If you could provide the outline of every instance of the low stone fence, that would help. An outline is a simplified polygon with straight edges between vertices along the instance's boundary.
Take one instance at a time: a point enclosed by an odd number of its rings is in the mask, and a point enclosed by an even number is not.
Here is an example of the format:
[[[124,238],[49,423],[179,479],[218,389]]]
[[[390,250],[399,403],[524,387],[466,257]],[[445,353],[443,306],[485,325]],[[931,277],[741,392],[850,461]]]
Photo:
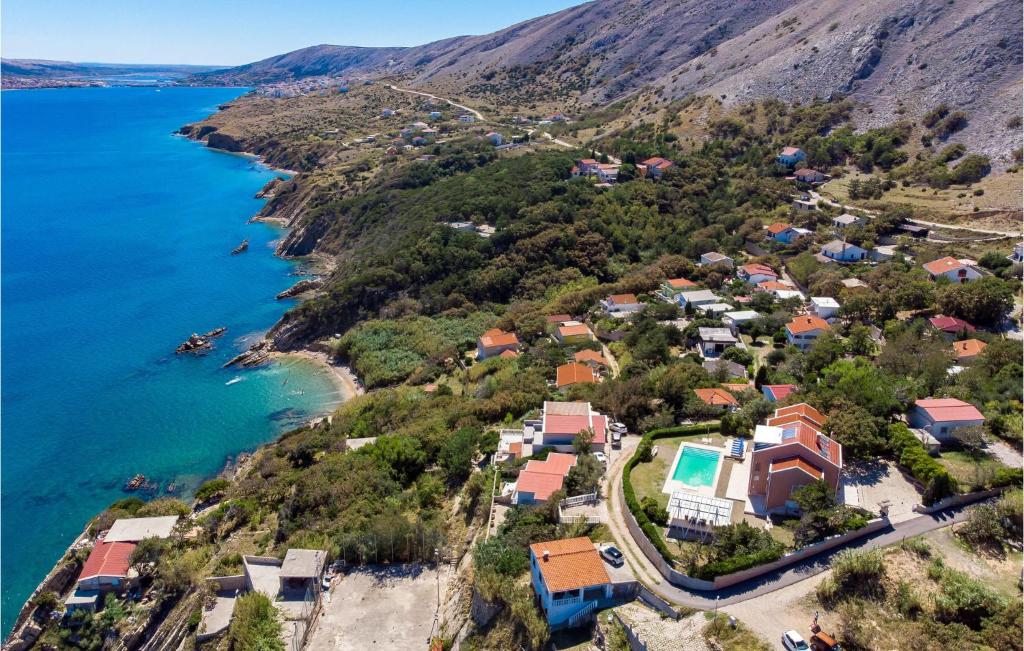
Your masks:
[[[918,504],[913,506],[913,511],[918,513],[929,514],[948,508],[969,504],[980,501],[999,495],[1003,492],[1003,488],[995,488],[987,490],[970,493],[956,495],[945,498],[929,506],[926,506]]]
[[[221,591],[231,591],[235,590],[244,591],[247,589],[246,582],[244,573],[239,575],[235,575],[214,577],[210,577],[205,580],[208,585],[216,584]]]

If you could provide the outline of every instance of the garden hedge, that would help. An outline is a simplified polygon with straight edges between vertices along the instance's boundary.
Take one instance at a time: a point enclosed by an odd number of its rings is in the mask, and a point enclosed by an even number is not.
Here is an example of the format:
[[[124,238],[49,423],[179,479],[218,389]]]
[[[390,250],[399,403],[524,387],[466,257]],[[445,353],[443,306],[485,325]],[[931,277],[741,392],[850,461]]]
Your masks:
[[[926,489],[923,500],[926,506],[957,492],[957,485],[955,480],[941,463],[929,455],[922,442],[915,437],[904,423],[896,423],[889,426],[890,445],[899,464],[908,469],[913,477],[925,485]]]
[[[624,468],[622,477],[624,498],[628,508],[644,533],[667,562],[672,566],[675,562],[664,541],[657,526],[651,522],[639,504],[630,480],[631,471],[638,464],[646,446],[650,445],[655,440],[683,435],[711,432],[718,432],[720,428],[720,423],[715,422],[696,425],[678,426],[652,430],[644,435],[634,454],[627,462]]]

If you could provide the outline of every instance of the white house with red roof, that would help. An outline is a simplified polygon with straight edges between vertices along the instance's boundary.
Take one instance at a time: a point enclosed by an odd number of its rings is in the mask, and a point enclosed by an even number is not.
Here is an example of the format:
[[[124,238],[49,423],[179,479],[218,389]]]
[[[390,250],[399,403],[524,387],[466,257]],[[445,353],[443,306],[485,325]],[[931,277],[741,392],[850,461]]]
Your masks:
[[[806,153],[801,149],[796,147],[788,146],[783,148],[776,158],[777,162],[786,166],[792,166],[806,159]]]
[[[515,333],[506,332],[498,328],[493,328],[483,333],[478,340],[477,349],[477,359],[482,360],[497,356],[507,351],[517,352],[520,346],[520,341]]]
[[[761,263],[748,263],[737,268],[737,277],[744,281],[755,285],[762,282],[769,281],[777,281],[779,277],[777,273],[769,266]]]
[[[952,398],[927,398],[916,401],[913,408],[908,414],[908,423],[912,427],[924,430],[941,442],[947,442],[953,440],[955,430],[965,427],[983,425],[985,421],[984,415],[973,405],[967,402]]]
[[[601,306],[603,310],[609,314],[626,314],[638,312],[643,308],[643,303],[641,303],[635,294],[628,293],[626,294],[614,294],[609,296],[601,301]]]
[[[86,560],[80,573],[77,585],[77,591],[119,591],[130,586],[138,574],[131,567],[131,556],[137,546],[136,542],[108,542],[100,540],[96,543]]]
[[[576,455],[551,452],[545,461],[530,460],[519,474],[512,495],[512,503],[522,505],[536,504],[547,501],[552,495],[564,487],[564,482],[571,468],[576,465],[577,459]]]
[[[578,434],[589,430],[594,434],[590,447],[595,451],[603,451],[607,440],[608,418],[592,409],[590,402],[575,402],[545,401],[535,444],[540,447],[549,447],[561,452],[572,452],[574,442]]]
[[[660,157],[653,157],[645,160],[637,165],[638,170],[646,177],[655,179],[660,178],[665,171],[673,166],[673,162],[667,159]]]
[[[819,336],[830,329],[828,322],[816,315],[800,315],[795,317],[785,326],[787,341],[801,350],[805,350],[811,346]]]
[[[981,271],[969,261],[961,260],[947,256],[922,265],[933,280],[943,277],[955,283],[965,283],[979,278],[983,275]]]

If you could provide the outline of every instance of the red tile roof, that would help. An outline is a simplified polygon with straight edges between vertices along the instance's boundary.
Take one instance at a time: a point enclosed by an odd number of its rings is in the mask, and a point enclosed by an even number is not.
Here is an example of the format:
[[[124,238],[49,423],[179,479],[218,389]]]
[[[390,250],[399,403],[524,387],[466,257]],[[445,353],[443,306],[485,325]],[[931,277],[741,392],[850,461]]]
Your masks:
[[[757,284],[757,289],[764,291],[783,290],[795,290],[795,286],[791,283],[785,281],[774,280],[770,281],[763,281]]]
[[[955,354],[959,360],[970,359],[975,357],[981,353],[988,345],[984,342],[976,339],[969,339],[967,340],[954,342],[953,346]]]
[[[984,420],[983,414],[972,404],[954,398],[930,398],[917,400],[915,406],[927,413],[934,422],[943,422],[977,420]]]
[[[535,500],[542,501],[549,499],[551,495],[561,489],[570,468],[576,464],[576,459],[575,455],[551,452],[545,461],[532,460],[528,462],[517,478],[516,485],[517,492],[523,492],[532,493]]]
[[[556,370],[556,387],[560,388],[581,383],[592,383],[596,382],[596,378],[591,367],[581,364],[573,362],[559,366]]]
[[[118,577],[123,578],[127,576],[130,566],[130,559],[133,552],[136,547],[136,543],[122,542],[101,542],[96,544],[84,564],[79,580],[103,576]]]
[[[762,388],[767,389],[776,400],[781,400],[796,390],[796,385],[790,384],[782,384],[780,385],[763,385]]]
[[[829,324],[819,317],[811,315],[802,315],[796,317],[786,325],[787,330],[794,335],[808,333],[817,330],[830,330]]]
[[[558,592],[606,584],[611,582],[603,563],[591,540],[585,537],[571,539],[550,541],[532,544],[530,550],[535,559],[544,583],[549,592]]]
[[[961,319],[953,317],[940,315],[929,319],[929,322],[936,328],[944,332],[955,334],[964,331],[973,333],[976,329],[971,324]]]
[[[519,352],[514,350],[508,349],[502,352],[498,357],[505,358],[514,358],[519,356]]]
[[[698,286],[694,282],[687,279],[681,278],[671,279],[667,280],[667,284],[671,287],[675,289],[680,289],[689,287],[693,287]]]
[[[608,366],[608,360],[603,357],[600,353],[589,349],[585,349],[574,353],[574,360],[581,363],[592,362],[604,366]]]
[[[556,315],[551,315],[546,318],[547,323],[550,324],[559,323],[573,320],[571,315],[567,314],[554,314]]]
[[[817,479],[821,479],[824,475],[823,471],[799,457],[793,457],[783,460],[773,461],[770,466],[769,472],[778,472],[793,469],[798,469],[808,474]]]
[[[826,420],[826,416],[805,402],[796,404],[776,409],[774,413],[775,417],[783,416],[794,413],[802,415],[809,418],[820,425],[824,425]]]
[[[659,157],[653,157],[642,161],[642,165],[649,167],[655,167],[661,169],[666,169],[673,165],[672,161]]]
[[[777,235],[791,228],[791,225],[787,223],[777,222],[768,226],[766,230],[773,235]]]
[[[813,453],[814,459],[823,458],[829,460],[832,464],[837,466],[841,465],[841,454],[842,446],[824,434],[820,433],[817,428],[811,426],[804,422],[796,422],[781,426],[784,432],[781,444],[786,444],[796,442]]]
[[[952,271],[956,271],[966,266],[955,258],[947,256],[922,265],[931,275],[937,275]]]
[[[738,405],[738,400],[732,394],[725,390],[720,388],[704,388],[702,389],[695,389],[694,392],[703,402],[709,405],[715,406]]]
[[[757,263],[749,263],[738,268],[749,276],[756,275],[768,275],[777,278],[778,274],[770,267],[766,265]]]
[[[635,294],[628,293],[630,294],[620,294],[610,295],[608,299],[610,303],[615,305],[632,304],[638,303],[638,300]]]
[[[491,348],[510,345],[519,345],[519,340],[515,334],[506,332],[498,328],[494,328],[485,332],[480,338],[480,344],[485,348]]]
[[[795,147],[788,146],[783,148],[781,153],[782,155],[791,156],[801,151],[799,148]]]
[[[602,444],[606,442],[607,417],[591,410],[589,404],[585,402],[554,402],[544,402],[543,430],[545,435],[568,436],[574,436],[588,429],[593,429],[594,433],[593,443]]]
[[[798,413],[788,413],[783,415],[779,415],[766,419],[765,424],[770,426],[781,427],[791,424],[801,423],[820,431],[822,424],[805,415]]]

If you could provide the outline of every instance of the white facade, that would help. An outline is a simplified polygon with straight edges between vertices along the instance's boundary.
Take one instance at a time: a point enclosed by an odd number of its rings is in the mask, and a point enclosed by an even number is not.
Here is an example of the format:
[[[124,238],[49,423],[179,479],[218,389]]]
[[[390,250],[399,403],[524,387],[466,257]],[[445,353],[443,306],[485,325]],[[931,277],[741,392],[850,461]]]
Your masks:
[[[811,297],[811,301],[813,312],[821,318],[828,319],[834,316],[840,310],[840,304],[834,298],[828,297]]]

